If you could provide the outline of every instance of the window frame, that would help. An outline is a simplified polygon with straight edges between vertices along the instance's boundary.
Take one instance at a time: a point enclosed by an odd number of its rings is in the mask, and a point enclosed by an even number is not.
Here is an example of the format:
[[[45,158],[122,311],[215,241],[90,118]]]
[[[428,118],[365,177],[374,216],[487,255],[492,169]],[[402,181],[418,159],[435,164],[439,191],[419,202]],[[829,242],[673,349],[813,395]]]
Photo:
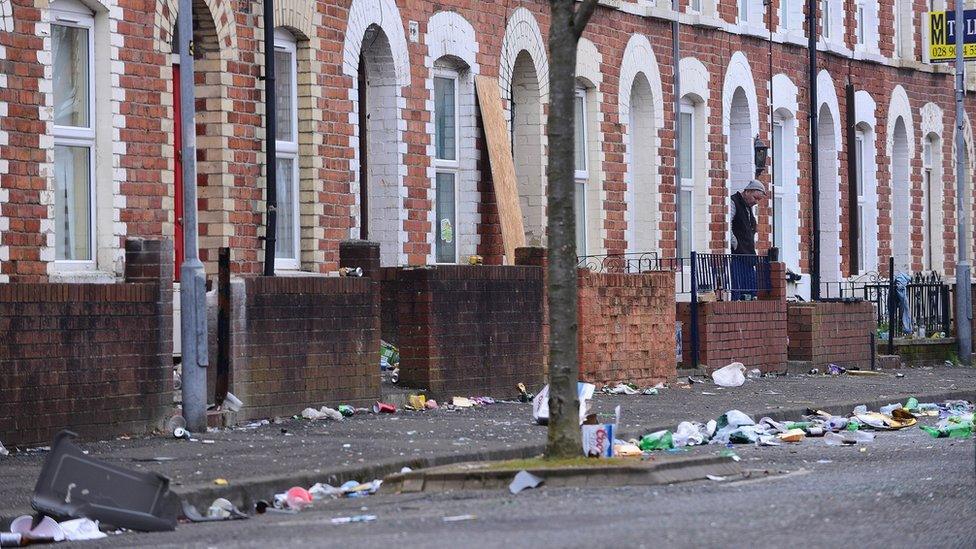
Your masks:
[[[702,0],[689,0],[688,4],[688,8],[687,12],[694,14],[702,14]]]
[[[785,197],[784,186],[784,158],[785,147],[784,143],[785,135],[785,128],[784,119],[774,114],[773,128],[771,142],[772,150],[770,155],[772,163],[770,172],[773,190],[773,199],[774,205],[772,214],[773,238],[773,245],[782,251],[784,242],[783,235],[785,217],[783,210],[783,205]],[[779,135],[779,146],[776,146],[777,130]],[[775,206],[775,201],[779,201],[779,207]],[[778,238],[779,243],[775,242]]]
[[[866,177],[865,149],[866,137],[864,130],[860,129],[855,129],[855,143],[854,150],[856,166],[856,204],[858,216],[858,240],[857,244],[858,262],[858,271],[860,275],[866,272],[867,257],[866,240],[866,222],[864,213],[866,204],[866,195],[865,191]]]
[[[96,178],[97,148],[95,123],[96,119],[95,54],[95,13],[75,0],[56,0],[50,6],[51,25],[83,29],[88,32],[88,77],[87,81],[88,101],[88,126],[63,126],[52,123],[53,148],[58,146],[87,148],[89,157],[88,168],[89,213],[89,247],[90,257],[86,259],[57,259],[58,243],[54,245],[55,255],[54,265],[58,271],[92,271],[96,269],[97,261],[97,199]],[[54,235],[57,241],[60,234],[60,228],[55,225]],[[51,46],[51,63],[53,68],[54,44],[52,39]]]
[[[865,46],[866,28],[866,11],[865,0],[857,0],[855,6],[855,22],[856,26],[855,33],[855,46]]]
[[[821,37],[826,41],[830,41],[832,38],[830,0],[822,0],[821,5]]]
[[[285,29],[277,28],[274,34],[274,45],[275,51],[286,51],[291,54],[290,74],[291,106],[291,120],[292,124],[291,133],[292,140],[288,141],[279,140],[275,135],[276,155],[276,169],[278,161],[283,159],[292,161],[292,180],[288,182],[292,189],[292,202],[291,206],[293,223],[293,257],[286,258],[278,257],[276,247],[275,268],[285,270],[300,270],[301,256],[300,194],[298,126],[297,51],[297,39]],[[283,181],[277,181],[277,185],[281,185]]]
[[[681,257],[690,257],[690,253],[695,246],[695,185],[696,181],[695,166],[696,154],[695,140],[697,131],[696,110],[696,104],[689,99],[683,97],[680,102],[679,115],[679,126],[681,122],[681,117],[686,114],[690,116],[690,131],[681,133],[682,139],[687,132],[690,155],[690,174],[686,178],[679,164],[678,168],[680,179],[676,208],[679,218],[676,224],[677,230],[676,243],[676,256]],[[688,237],[689,251],[681,248],[681,227],[680,210],[681,206],[680,197],[683,192],[690,192],[691,199],[688,208],[689,217],[688,224],[689,232]],[[679,148],[682,146],[679,141]]]
[[[750,0],[737,0],[737,23],[740,25],[748,25],[750,18],[749,4]]]
[[[583,169],[576,169],[575,148],[576,129],[574,126],[574,206],[577,226],[573,239],[580,239],[576,246],[576,254],[581,257],[588,254],[587,205],[587,194],[589,190],[590,169],[589,146],[590,134],[588,124],[589,95],[590,91],[577,83],[574,93],[574,121],[578,101],[582,102],[580,122],[582,133],[582,156]],[[577,204],[580,208],[575,208]]]
[[[434,142],[434,151],[433,164],[435,169],[434,182],[434,202],[433,206],[435,221],[433,225],[434,248],[433,255],[435,264],[457,264],[459,260],[460,247],[458,241],[459,182],[460,176],[460,144],[461,140],[460,115],[460,71],[439,67],[433,69],[432,89],[436,90],[434,83],[438,79],[448,79],[454,81],[454,160],[439,158],[436,143],[437,122],[436,99],[432,102],[433,106],[432,120],[435,132],[432,138]],[[437,198],[436,194],[437,175],[443,173],[449,173],[453,175],[454,224],[452,228],[454,236],[454,256],[453,261],[442,261],[438,260],[439,223],[437,219]]]
[[[932,202],[933,198],[932,179],[933,175],[932,150],[933,143],[930,136],[926,135],[922,140],[922,189],[923,196],[922,209],[923,262],[923,269],[932,271],[934,267],[934,256],[933,219]]]

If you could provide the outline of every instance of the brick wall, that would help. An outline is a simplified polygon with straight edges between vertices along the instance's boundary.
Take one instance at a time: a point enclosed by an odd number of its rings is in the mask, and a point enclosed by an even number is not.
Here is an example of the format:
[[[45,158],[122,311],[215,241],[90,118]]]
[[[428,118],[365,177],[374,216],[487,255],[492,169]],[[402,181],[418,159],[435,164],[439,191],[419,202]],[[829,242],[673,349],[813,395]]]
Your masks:
[[[243,312],[232,312],[232,392],[245,403],[241,419],[293,415],[310,406],[347,404],[361,406],[370,405],[379,398],[379,298],[377,284],[369,278],[333,277],[258,277],[243,279]]]
[[[588,382],[603,384],[625,381],[647,385],[675,377],[675,281],[673,272],[662,272],[635,274],[602,274],[580,269],[578,280],[579,366],[581,379]]]
[[[819,367],[832,363],[845,367],[856,366],[862,368],[869,367],[871,350],[870,336],[876,327],[874,307],[869,301],[855,303],[788,303],[788,311],[789,360],[812,362],[813,366]]]
[[[128,240],[126,246],[128,283],[106,284],[18,283],[0,285],[0,416],[0,440],[7,446],[48,443],[56,432],[68,428],[88,438],[110,437],[125,433],[143,433],[157,427],[172,407],[172,245],[167,241]]]
[[[541,268],[525,266],[436,266],[438,267],[385,269],[386,284],[395,285],[396,307],[396,331],[401,360],[400,383],[405,386],[429,389],[435,395],[487,395],[509,397],[516,395],[516,383],[523,382],[528,387],[539,387],[543,381],[543,274]]]
[[[728,301],[699,303],[698,316],[699,346],[699,366],[709,371],[715,370],[735,361],[741,362],[748,368],[758,368],[764,372],[785,369],[787,358],[787,311],[785,297],[785,266],[781,263],[772,263],[771,268],[772,291],[763,293],[757,301]],[[691,303],[677,303],[677,320],[683,323],[682,337],[683,365],[690,367],[692,363]]]

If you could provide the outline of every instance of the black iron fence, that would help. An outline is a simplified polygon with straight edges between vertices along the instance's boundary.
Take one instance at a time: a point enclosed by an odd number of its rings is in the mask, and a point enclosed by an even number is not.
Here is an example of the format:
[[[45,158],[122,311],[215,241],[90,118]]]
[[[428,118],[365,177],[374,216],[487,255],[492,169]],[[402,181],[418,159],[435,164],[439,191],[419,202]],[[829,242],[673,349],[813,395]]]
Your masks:
[[[657,252],[636,252],[630,253],[593,255],[577,256],[577,267],[600,273],[624,273],[631,274],[652,271],[678,271],[682,269],[682,260],[678,258],[661,258]]]
[[[936,334],[949,334],[951,329],[952,301],[952,286],[946,283],[938,273],[930,272],[908,274],[894,272],[894,258],[889,258],[888,277],[873,271],[845,281],[821,283],[821,301],[837,301],[864,300],[875,304],[878,337],[889,342],[889,352],[893,351],[893,339],[907,336],[930,337]]]

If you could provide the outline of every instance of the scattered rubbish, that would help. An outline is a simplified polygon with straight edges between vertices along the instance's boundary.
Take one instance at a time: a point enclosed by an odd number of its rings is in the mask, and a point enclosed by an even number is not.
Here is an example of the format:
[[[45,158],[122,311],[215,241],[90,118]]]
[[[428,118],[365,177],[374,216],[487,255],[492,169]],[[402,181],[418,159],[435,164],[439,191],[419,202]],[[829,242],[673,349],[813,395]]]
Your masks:
[[[897,378],[903,378],[906,376],[902,373],[896,373],[895,376]]]
[[[320,500],[329,498],[334,499],[344,495],[344,491],[340,488],[335,487],[331,485],[322,483],[317,483],[308,490],[313,500]]]
[[[757,379],[762,377],[762,373],[761,370],[757,369],[752,369],[747,372],[746,377],[749,379]]]
[[[98,521],[93,521],[87,518],[79,518],[66,521],[59,523],[62,530],[66,541],[84,541],[100,539],[108,537],[107,534],[101,531]]]
[[[0,443],[0,456],[8,456],[10,453],[4,446],[1,441]]]
[[[134,458],[130,461],[137,462],[155,462],[159,463],[166,462],[176,461],[177,458],[173,457],[161,456],[156,457],[142,458]]]
[[[392,384],[397,384],[399,380],[399,368],[394,368],[390,376],[390,380]]]
[[[704,426],[698,423],[686,422],[680,422],[672,436],[674,447],[683,447],[703,444],[707,435]]]
[[[865,370],[846,370],[847,375],[858,376],[884,376],[885,374],[879,371]]]
[[[805,433],[803,429],[793,428],[784,433],[780,433],[778,436],[779,440],[786,442],[793,443],[802,441],[805,437]]]
[[[897,430],[915,425],[917,421],[911,414],[906,412],[908,417],[903,417],[900,413],[898,418],[878,412],[865,412],[863,413],[856,413],[855,416],[860,423],[879,430]],[[893,410],[893,413],[897,413],[901,408]]]
[[[240,400],[232,393],[228,392],[225,397],[222,406],[225,409],[232,412],[238,412],[244,407],[244,403]]]
[[[400,473],[403,474],[407,473],[412,472],[412,469],[409,467],[405,466],[401,468]]]
[[[337,517],[330,520],[331,524],[343,524],[354,523],[371,522],[377,519],[377,515],[355,515],[357,516],[341,517]]]
[[[632,384],[618,383],[615,387],[603,386],[603,392],[609,394],[616,394],[635,395],[640,393],[640,391],[637,387]]]
[[[871,433],[863,431],[848,431],[841,433],[837,433],[829,432],[824,435],[824,441],[829,446],[838,446],[870,443],[874,440],[875,436]]]
[[[549,413],[548,398],[549,390],[549,386],[545,385],[536,395],[533,400],[533,416],[537,423],[541,425],[548,425]],[[595,391],[595,385],[589,383],[577,382],[577,388],[579,403],[579,421],[582,426],[588,413],[589,407],[589,400],[591,400]]]
[[[739,362],[734,362],[726,366],[717,370],[712,373],[712,378],[715,384],[725,387],[738,387],[745,383],[745,366]]]
[[[523,403],[528,403],[533,399],[534,395],[528,392],[524,384],[519,382],[516,387],[519,393],[519,401]]]
[[[451,403],[454,407],[463,408],[469,408],[474,406],[474,404],[469,398],[454,396]]]
[[[426,401],[426,408],[430,410],[438,409],[440,407],[439,406],[436,400],[431,399]]]
[[[472,520],[476,519],[476,516],[471,514],[467,514],[463,515],[459,515],[443,517],[442,520],[444,522],[456,522]]]
[[[186,429],[182,427],[178,427],[173,430],[173,437],[178,439],[182,439],[189,440],[191,437],[190,433]]]
[[[300,510],[312,504],[313,500],[312,495],[304,488],[296,486],[289,489],[284,495],[284,504],[290,509]]]
[[[345,417],[349,417],[355,414],[355,410],[352,406],[348,405],[339,405],[337,409],[341,415]]]
[[[613,455],[619,457],[638,457],[642,455],[642,450],[635,444],[628,442],[616,441],[613,447]]]
[[[304,409],[301,413],[301,417],[311,420],[321,420],[325,419],[338,420],[342,420],[343,416],[339,411],[323,405],[320,409],[308,408]]]
[[[827,373],[829,375],[839,375],[844,373],[848,370],[835,364],[831,363],[832,364],[828,364]]]
[[[416,395],[410,395],[408,398],[409,408],[413,410],[425,410],[427,401],[426,396],[422,394]]]
[[[808,375],[819,375],[820,373],[819,369],[815,368],[813,368],[808,371]]]
[[[725,481],[728,477],[709,474],[707,474],[706,477],[708,480],[722,482],[720,481]]]
[[[229,501],[223,498],[216,498],[208,509],[206,516],[202,515],[194,506],[185,500],[181,500],[181,507],[183,515],[187,520],[195,523],[245,519],[249,518],[248,515],[242,512]]]
[[[226,479],[222,478],[218,478],[213,481],[215,485],[221,486],[225,486],[228,485],[228,481]]]
[[[656,387],[650,387],[642,390],[641,390],[640,394],[648,396],[655,395],[659,394],[659,389]]]
[[[638,445],[642,451],[648,452],[658,450],[668,450],[674,448],[673,436],[671,432],[667,430],[662,430],[644,436],[640,440]]]
[[[380,414],[380,413],[395,414],[396,412],[396,406],[392,404],[380,402],[379,401],[374,404],[372,409],[373,413]]]
[[[590,457],[614,457],[614,434],[616,425],[619,424],[620,406],[617,406],[615,410],[615,419],[614,423],[606,424],[597,424],[595,415],[591,415],[592,423],[590,417],[581,427],[581,437],[584,455]]]
[[[718,394],[716,393],[703,391],[701,394],[704,395],[711,396],[715,396]]]
[[[380,366],[382,371],[391,369],[395,371],[398,367],[400,357],[397,347],[385,341],[381,340],[380,359]],[[395,379],[393,382],[396,383]]]
[[[255,505],[255,510],[257,514],[273,513],[280,514],[297,514],[297,511],[293,510],[276,508],[264,500],[258,500]]]
[[[200,442],[203,444],[215,444],[215,440],[211,439],[202,439]]]
[[[339,277],[362,277],[364,273],[362,267],[349,268],[351,267],[341,267],[338,271]]]
[[[958,404],[959,401],[950,401],[946,403],[945,416],[939,421],[935,427],[925,426],[919,427],[924,431],[934,438],[968,438],[972,436],[974,429],[974,414],[971,407],[968,403]]]
[[[817,460],[816,463],[821,464],[828,464],[833,462],[832,460],[826,459],[819,459],[821,460]]]
[[[524,470],[517,473],[510,484],[509,489],[512,494],[517,494],[526,489],[534,489],[543,483],[545,480]]]
[[[722,451],[719,455],[723,457],[730,457],[733,461],[738,462],[741,460],[741,457],[733,451],[728,449]]]
[[[65,533],[59,523],[49,516],[40,516],[35,525],[35,517],[24,515],[13,520],[10,525],[10,534],[3,533],[0,541],[3,546],[19,546],[34,543],[41,543],[60,542],[66,539]]]
[[[76,435],[69,431],[61,431],[55,438],[37,481],[31,501],[32,507],[45,515],[68,518],[86,518],[96,521],[104,521],[118,527],[142,531],[168,531],[176,528],[176,511],[166,504],[169,496],[169,479],[159,474],[131,470],[88,456],[72,442]]]

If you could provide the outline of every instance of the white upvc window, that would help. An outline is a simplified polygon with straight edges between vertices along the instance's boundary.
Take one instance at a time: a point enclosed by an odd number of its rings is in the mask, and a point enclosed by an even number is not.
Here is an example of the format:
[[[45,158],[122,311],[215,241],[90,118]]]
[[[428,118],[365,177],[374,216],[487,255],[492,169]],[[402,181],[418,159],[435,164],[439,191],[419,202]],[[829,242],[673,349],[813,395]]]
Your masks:
[[[858,234],[857,247],[858,268],[861,273],[865,272],[867,262],[865,241],[866,243],[868,229],[865,217],[865,207],[866,199],[864,187],[866,171],[864,150],[865,136],[863,131],[857,130],[855,138],[855,146],[856,178]]]
[[[684,98],[681,102],[680,117],[680,185],[677,208],[678,218],[678,229],[676,257],[690,257],[694,240],[693,236],[694,218],[694,194],[695,180],[694,167],[696,163],[694,142],[695,134],[694,105]]]
[[[297,86],[297,44],[293,35],[285,30],[276,28],[274,40],[275,73],[276,169],[277,211],[275,261],[276,269],[298,269],[300,265],[299,176],[297,105],[298,101]]]
[[[821,0],[821,33],[823,39],[829,41],[831,38],[831,23],[830,0]]]
[[[784,168],[784,155],[783,124],[781,120],[774,120],[772,144],[773,152],[772,156],[773,198],[773,226],[774,238],[773,245],[782,251],[783,249],[784,214],[783,210],[784,182],[783,172]]]
[[[458,93],[459,81],[457,72],[445,69],[435,69],[434,75],[435,169],[435,259],[437,263],[456,263],[458,251],[457,240],[458,181],[460,164],[459,159],[460,126],[458,112],[459,98]]]
[[[780,0],[779,7],[779,22],[782,30],[787,30],[792,29],[792,18],[790,14],[792,0]]]
[[[702,13],[702,0],[689,0],[689,7],[688,9],[690,13]]]
[[[865,4],[865,0],[857,0],[856,5],[855,19],[856,29],[856,44],[862,47],[865,43],[866,28],[865,27],[866,23],[865,12],[866,8]]]
[[[75,0],[56,0],[51,7],[51,33],[53,72],[54,118],[54,157],[55,259],[60,270],[91,270],[95,269],[96,197],[94,181],[95,163],[94,31],[94,14],[85,6]]]
[[[923,270],[933,270],[933,233],[934,197],[932,186],[933,165],[932,158],[932,139],[928,136],[923,139],[922,152],[923,198],[922,202],[923,212]]]
[[[588,147],[587,106],[587,90],[577,87],[574,99],[574,149],[575,181],[574,204],[576,227],[576,243],[577,255],[586,255],[586,198],[587,182],[589,177],[588,156],[587,151]]]
[[[738,0],[738,23],[743,24],[748,23],[749,19],[749,4],[750,0]]]

